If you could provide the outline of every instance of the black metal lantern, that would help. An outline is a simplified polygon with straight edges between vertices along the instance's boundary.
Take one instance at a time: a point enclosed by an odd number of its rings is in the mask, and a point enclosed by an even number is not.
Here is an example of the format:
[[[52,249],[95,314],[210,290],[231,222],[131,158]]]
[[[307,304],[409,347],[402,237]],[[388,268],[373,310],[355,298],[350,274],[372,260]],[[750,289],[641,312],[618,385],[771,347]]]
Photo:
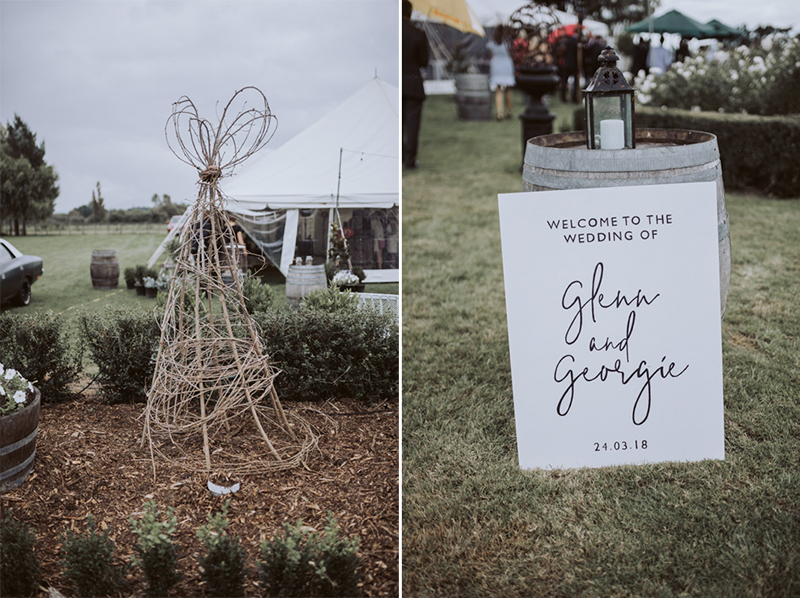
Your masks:
[[[587,149],[612,149],[635,148],[634,103],[634,90],[625,79],[622,72],[615,66],[620,56],[608,45],[597,58],[601,65],[595,73],[584,92],[587,139]]]

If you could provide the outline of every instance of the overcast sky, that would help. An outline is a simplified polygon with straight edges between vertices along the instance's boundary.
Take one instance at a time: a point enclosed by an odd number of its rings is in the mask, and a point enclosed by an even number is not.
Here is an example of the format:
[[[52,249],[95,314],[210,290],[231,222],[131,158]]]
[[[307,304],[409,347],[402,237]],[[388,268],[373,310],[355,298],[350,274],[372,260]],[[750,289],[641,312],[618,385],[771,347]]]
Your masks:
[[[186,94],[196,103],[201,115],[213,120],[217,102],[222,106],[241,88],[254,85],[263,91],[279,123],[275,135],[264,151],[273,150],[330,111],[377,76],[399,88],[399,1],[391,0],[0,0],[0,120],[6,126],[17,113],[45,145],[45,160],[58,171],[61,192],[55,208],[60,213],[90,202],[96,182],[100,181],[107,209],[151,206],[152,194],[169,194],[174,202],[191,201],[196,197],[196,172],[169,152],[163,132],[174,102]]]

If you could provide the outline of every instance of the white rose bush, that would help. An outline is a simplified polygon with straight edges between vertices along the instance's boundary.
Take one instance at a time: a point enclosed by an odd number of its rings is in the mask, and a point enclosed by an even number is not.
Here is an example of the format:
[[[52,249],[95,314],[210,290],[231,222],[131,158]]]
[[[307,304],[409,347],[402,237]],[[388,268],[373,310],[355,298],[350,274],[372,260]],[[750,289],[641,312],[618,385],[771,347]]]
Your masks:
[[[637,102],[646,106],[708,111],[770,115],[797,112],[797,98],[800,93],[800,40],[774,34],[762,41],[760,48],[756,49],[740,46],[730,51],[718,51],[710,60],[701,55],[672,65],[666,73],[652,73],[637,87]]]
[[[13,368],[6,369],[2,363],[0,363],[0,417],[23,409],[30,398],[32,399],[34,395],[34,386]]]

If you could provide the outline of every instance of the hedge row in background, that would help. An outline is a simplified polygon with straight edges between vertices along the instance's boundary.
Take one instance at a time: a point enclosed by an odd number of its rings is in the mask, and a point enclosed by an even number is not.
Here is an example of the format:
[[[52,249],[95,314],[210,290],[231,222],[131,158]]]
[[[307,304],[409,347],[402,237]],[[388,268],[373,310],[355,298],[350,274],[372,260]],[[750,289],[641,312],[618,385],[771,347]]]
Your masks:
[[[711,133],[717,136],[721,158],[724,184],[727,190],[753,190],[779,198],[794,198],[800,196],[800,170],[797,166],[800,149],[800,115],[780,116],[763,116],[637,107],[635,116],[637,128],[685,129]],[[577,130],[584,130],[584,114],[582,108],[575,111],[575,125]]]
[[[343,301],[341,305],[327,305],[335,311],[324,311],[325,306],[288,310],[256,312],[253,317],[262,330],[262,338],[271,363],[282,370],[275,382],[281,399],[311,401],[348,398],[370,403],[398,397],[399,388],[399,332],[397,324],[391,317],[369,310],[358,310],[356,301]],[[150,310],[109,307],[100,312],[80,314],[77,321],[79,330],[76,343],[99,368],[96,379],[102,386],[104,397],[109,403],[144,402],[153,376],[160,335],[157,314]],[[0,314],[0,363],[20,371],[41,389],[43,402],[52,402],[69,397],[71,392],[66,386],[75,380],[81,369],[81,355],[75,354],[59,316],[48,313],[24,315]]]
[[[372,403],[397,397],[399,390],[399,355],[398,326],[388,317],[371,310],[345,309],[331,313],[313,309],[303,308],[295,311],[286,310],[255,313],[254,318],[262,330],[262,336],[271,362],[283,371],[276,380],[276,388],[281,399],[302,401],[350,398]]]
[[[71,349],[66,328],[60,316],[51,312],[33,314],[0,313],[0,362],[7,368],[15,369],[41,390],[41,399],[43,403],[52,403],[61,401],[72,395],[68,385],[76,380],[81,369],[81,355]]]
[[[81,341],[87,349],[91,360],[99,367],[98,380],[103,387],[107,401],[111,403],[130,402],[146,402],[148,390],[152,381],[156,355],[160,339],[160,327],[153,312],[135,309],[107,307],[103,312],[81,313],[78,319]]]

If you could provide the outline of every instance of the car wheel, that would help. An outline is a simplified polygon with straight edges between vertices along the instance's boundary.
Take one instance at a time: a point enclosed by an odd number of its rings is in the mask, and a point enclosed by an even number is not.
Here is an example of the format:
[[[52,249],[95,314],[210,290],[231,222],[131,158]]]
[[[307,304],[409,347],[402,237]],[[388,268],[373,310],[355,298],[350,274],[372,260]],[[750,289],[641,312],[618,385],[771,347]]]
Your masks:
[[[29,281],[25,280],[22,284],[22,286],[18,294],[15,298],[16,305],[21,306],[26,306],[30,304],[31,300],[31,285]]]

